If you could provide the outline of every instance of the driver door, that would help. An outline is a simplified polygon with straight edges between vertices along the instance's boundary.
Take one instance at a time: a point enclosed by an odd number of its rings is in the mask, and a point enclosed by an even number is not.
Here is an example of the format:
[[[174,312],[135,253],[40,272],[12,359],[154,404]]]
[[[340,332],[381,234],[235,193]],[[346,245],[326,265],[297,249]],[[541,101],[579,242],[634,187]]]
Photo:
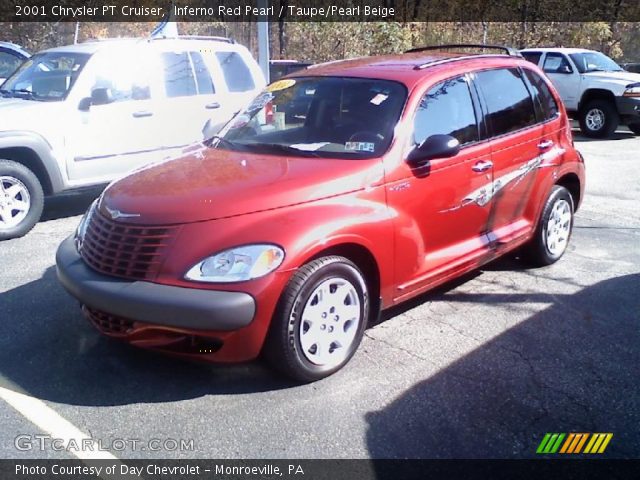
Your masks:
[[[557,89],[567,109],[572,110],[577,110],[579,100],[581,76],[580,75],[570,61],[564,54],[557,52],[547,52],[543,60],[542,68]]]

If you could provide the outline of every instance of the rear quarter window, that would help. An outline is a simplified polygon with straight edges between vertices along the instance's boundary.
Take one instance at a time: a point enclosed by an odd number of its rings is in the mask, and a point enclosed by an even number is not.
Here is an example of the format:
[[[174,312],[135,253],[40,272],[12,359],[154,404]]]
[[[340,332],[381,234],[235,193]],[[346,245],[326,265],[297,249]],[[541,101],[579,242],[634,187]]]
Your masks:
[[[521,52],[523,57],[528,61],[537,65],[538,65],[539,62],[541,57],[541,52]]]
[[[502,68],[477,72],[476,80],[485,101],[487,122],[491,130],[493,136],[499,136],[525,128],[536,123],[536,116],[533,101],[517,68]]]
[[[254,89],[255,85],[252,74],[241,55],[236,52],[217,52],[216,56],[221,66],[226,83],[230,92],[246,92]]]

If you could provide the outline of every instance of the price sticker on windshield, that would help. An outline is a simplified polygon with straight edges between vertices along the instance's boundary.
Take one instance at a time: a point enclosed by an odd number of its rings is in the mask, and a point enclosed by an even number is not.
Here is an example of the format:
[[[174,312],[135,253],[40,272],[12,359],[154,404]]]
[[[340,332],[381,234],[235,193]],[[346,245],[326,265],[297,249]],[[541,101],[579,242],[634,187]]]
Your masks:
[[[269,85],[266,89],[266,91],[271,92],[275,92],[289,88],[296,84],[296,81],[292,79],[283,79],[285,80],[280,80],[273,83]]]

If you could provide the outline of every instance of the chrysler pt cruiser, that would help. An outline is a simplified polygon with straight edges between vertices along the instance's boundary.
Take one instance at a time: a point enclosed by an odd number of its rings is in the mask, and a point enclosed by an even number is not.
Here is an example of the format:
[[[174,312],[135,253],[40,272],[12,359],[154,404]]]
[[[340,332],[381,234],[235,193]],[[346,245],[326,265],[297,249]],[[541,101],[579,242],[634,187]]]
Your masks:
[[[83,312],[100,332],[138,346],[175,355],[219,362],[248,361],[262,354],[276,367],[301,382],[314,381],[336,372],[352,358],[369,322],[387,309],[518,248],[533,265],[554,264],[567,249],[575,214],[584,192],[584,162],[574,147],[566,112],[553,86],[537,67],[506,47],[495,54],[444,53],[444,46],[423,48],[398,55],[355,59],[314,66],[271,84],[229,122],[203,143],[194,146],[183,156],[140,169],[111,184],[85,214],[75,234],[64,241],[56,254],[60,282],[81,303]]]

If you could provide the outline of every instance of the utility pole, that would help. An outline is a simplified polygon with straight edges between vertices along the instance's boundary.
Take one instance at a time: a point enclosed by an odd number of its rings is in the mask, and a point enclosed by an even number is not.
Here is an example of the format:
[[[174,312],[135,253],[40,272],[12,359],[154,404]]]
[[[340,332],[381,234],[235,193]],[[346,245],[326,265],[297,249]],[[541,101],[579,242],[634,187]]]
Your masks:
[[[258,20],[258,57],[259,63],[268,84],[270,82],[269,67],[270,56],[269,45],[269,33],[268,16],[264,15],[261,15]],[[257,3],[258,7],[263,11],[267,11],[269,0],[258,0]]]

